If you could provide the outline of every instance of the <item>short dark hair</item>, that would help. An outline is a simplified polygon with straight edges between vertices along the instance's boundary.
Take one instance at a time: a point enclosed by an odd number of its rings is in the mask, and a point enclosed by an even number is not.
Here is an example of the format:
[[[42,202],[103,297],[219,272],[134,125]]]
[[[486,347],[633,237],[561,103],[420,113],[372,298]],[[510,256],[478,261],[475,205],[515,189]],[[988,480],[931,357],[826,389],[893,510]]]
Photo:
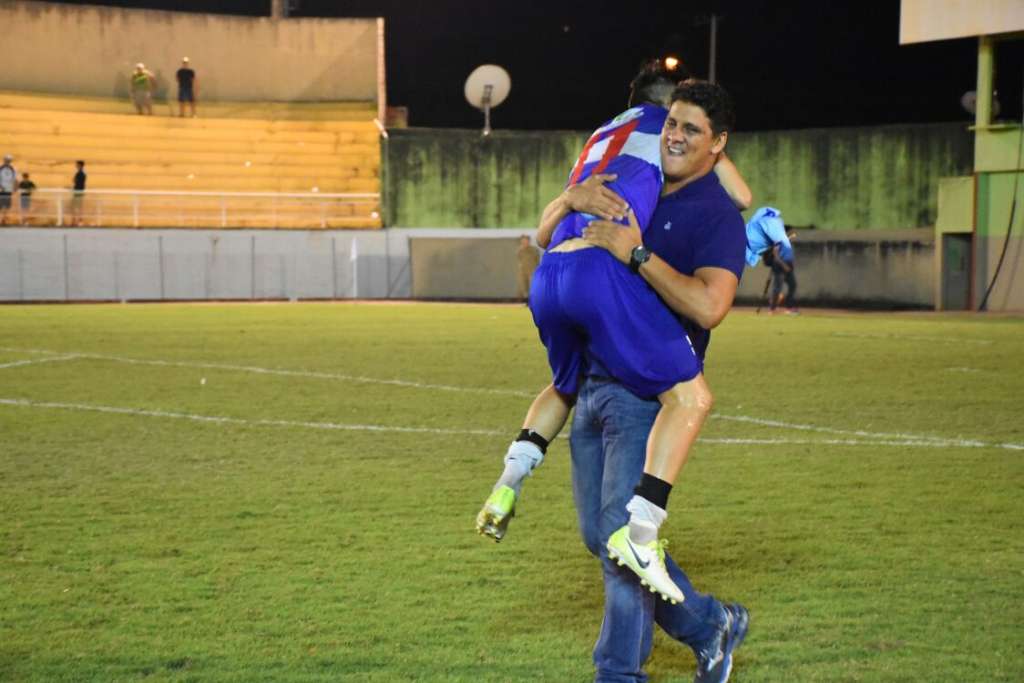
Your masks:
[[[85,161],[83,160],[76,160],[76,165],[84,166],[85,165]]]
[[[725,131],[731,131],[735,125],[735,113],[732,98],[725,89],[716,84],[701,80],[692,79],[683,82],[673,91],[671,102],[681,101],[698,106],[704,111],[711,123],[712,132],[717,136]]]
[[[663,60],[658,59],[645,61],[630,83],[630,96],[628,104],[630,107],[645,103],[664,106],[668,105],[673,88],[687,75],[678,69],[670,69],[666,67]]]

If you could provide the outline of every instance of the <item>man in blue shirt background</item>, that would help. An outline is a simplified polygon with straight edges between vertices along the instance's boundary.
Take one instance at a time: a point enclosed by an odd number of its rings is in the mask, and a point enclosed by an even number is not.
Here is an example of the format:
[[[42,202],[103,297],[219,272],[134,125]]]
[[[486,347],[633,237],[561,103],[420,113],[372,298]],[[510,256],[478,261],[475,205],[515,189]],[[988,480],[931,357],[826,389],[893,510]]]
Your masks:
[[[794,251],[779,210],[773,207],[760,207],[746,224],[747,247],[746,252],[747,265],[756,266],[760,257],[763,253],[765,262],[771,269],[771,286],[770,309],[773,314],[778,306],[785,300],[789,313],[797,313],[794,259]],[[786,283],[787,293],[782,294],[782,283]]]

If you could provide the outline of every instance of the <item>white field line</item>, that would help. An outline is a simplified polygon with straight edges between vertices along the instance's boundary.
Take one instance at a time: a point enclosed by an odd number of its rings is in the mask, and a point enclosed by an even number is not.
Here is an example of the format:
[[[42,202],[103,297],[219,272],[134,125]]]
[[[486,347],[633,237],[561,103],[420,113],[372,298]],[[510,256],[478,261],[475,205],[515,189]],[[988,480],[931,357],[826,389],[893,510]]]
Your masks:
[[[710,418],[744,423],[802,431],[807,431],[872,439],[891,440],[901,442],[916,442],[932,444],[937,447],[961,447],[982,448],[986,447],[1001,448],[1013,450],[1024,450],[1024,444],[1006,443],[992,443],[969,439],[955,439],[925,435],[898,433],[873,432],[862,430],[851,430],[792,423],[744,416],[737,416],[717,414],[712,414]]]
[[[505,434],[505,432],[494,430],[448,429],[416,427],[353,424],[259,419],[252,420],[222,416],[212,416],[169,411],[140,409],[101,405],[55,402],[43,402],[20,399],[0,398],[0,405],[35,408],[90,412],[161,418],[178,419],[217,424],[249,426],[273,426],[333,430],[431,434],[444,435],[464,435],[497,436]]]
[[[140,409],[112,406],[58,402],[44,402],[21,399],[0,398],[0,406],[102,413],[144,417],[185,420],[210,424],[255,427],[265,426],[325,430],[373,432],[382,433],[408,433],[442,435],[501,437],[508,438],[508,430],[447,429],[436,428],[338,423],[259,419],[248,419],[185,413],[170,411]],[[756,445],[874,446],[894,446],[932,448],[967,447],[985,447],[985,444],[938,443],[926,440],[883,440],[832,439],[740,438],[713,438],[702,437],[698,441],[703,444]]]
[[[275,376],[310,378],[376,384],[442,391],[505,395],[527,398],[535,397],[535,393],[510,389],[480,388],[419,382],[396,379],[386,379],[315,371],[278,369],[239,365],[189,361],[175,361],[142,359],[87,353],[78,353],[71,357],[139,365],[220,370],[242,372]],[[7,351],[42,354],[57,353],[38,349],[0,349]]]
[[[458,392],[496,394],[532,398],[535,394],[531,392],[507,389],[493,389],[425,383],[393,379],[387,379],[300,370],[288,370],[226,364],[185,361],[152,360],[76,352],[68,357],[141,365],[172,367],[182,367],[247,372],[266,375],[302,377],[376,384]],[[1014,450],[1024,450],[1024,444],[1008,443],[993,443],[970,439],[959,439],[907,433],[892,433],[842,429],[772,420],[739,415],[730,415],[715,413],[711,417],[715,419],[748,423],[768,427],[801,431],[808,431],[873,440],[876,445],[903,445],[930,444],[934,447],[1000,448]],[[40,354],[55,354],[59,352],[37,349],[0,348],[5,351]]]
[[[29,365],[78,359],[80,356],[76,354],[71,354],[69,355],[49,357],[33,360],[16,361],[3,364],[0,364],[0,369],[4,369]]]
[[[967,339],[956,337],[939,337],[893,334],[879,333],[856,333],[832,332],[830,336],[846,338],[871,339],[878,339],[902,341],[915,341],[935,343],[955,344],[959,345],[966,344],[989,345],[996,343],[992,340],[986,339]]]

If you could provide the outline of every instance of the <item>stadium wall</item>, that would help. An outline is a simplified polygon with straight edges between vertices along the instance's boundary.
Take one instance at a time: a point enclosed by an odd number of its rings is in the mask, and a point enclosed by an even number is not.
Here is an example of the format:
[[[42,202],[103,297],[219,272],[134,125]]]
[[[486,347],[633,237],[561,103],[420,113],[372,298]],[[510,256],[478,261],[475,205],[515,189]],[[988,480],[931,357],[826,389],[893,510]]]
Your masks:
[[[434,228],[357,231],[8,228],[0,231],[0,302],[67,301],[270,299],[399,298],[505,300],[515,297],[516,250],[522,229],[475,230]],[[802,232],[795,242],[800,301],[804,304],[868,308],[929,308],[933,306],[933,233],[927,229],[895,232]],[[763,291],[768,269],[761,266],[746,271],[738,295],[739,302],[757,304]]]
[[[971,173],[973,149],[972,137],[965,124],[953,123],[735,133],[728,149],[754,192],[756,206],[771,205],[781,209],[787,222],[830,230],[885,230],[917,228],[935,225],[939,177]],[[484,139],[477,130],[394,129],[383,149],[383,185],[386,225],[402,227],[462,227],[535,226],[542,209],[562,188],[587,133],[564,131],[536,132],[496,131]]]
[[[129,97],[129,76],[136,62],[144,62],[157,78],[156,98],[176,97],[175,73],[183,56],[189,56],[198,74],[200,99],[212,100],[327,101],[376,101],[378,97],[378,32],[376,19],[274,19],[267,17],[246,17],[11,0],[0,3],[0,25],[7,26],[0,48],[0,89],[76,95]]]

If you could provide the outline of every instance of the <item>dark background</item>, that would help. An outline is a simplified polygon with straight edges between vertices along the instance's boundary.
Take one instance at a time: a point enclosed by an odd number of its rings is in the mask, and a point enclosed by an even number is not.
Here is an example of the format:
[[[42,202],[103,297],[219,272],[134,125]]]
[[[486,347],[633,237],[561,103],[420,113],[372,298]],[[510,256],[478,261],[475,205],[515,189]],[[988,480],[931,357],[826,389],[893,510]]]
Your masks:
[[[975,86],[977,40],[967,39],[899,46],[899,0],[791,0],[698,0],[691,2],[639,0],[572,2],[564,0],[290,0],[292,17],[385,17],[389,104],[409,106],[410,125],[436,127],[481,127],[482,115],[465,102],[462,84],[473,68],[482,63],[499,63],[511,73],[512,94],[492,115],[493,127],[525,129],[589,129],[624,107],[629,79],[644,58],[675,53],[694,75],[706,77],[709,59],[709,14],[719,14],[717,78],[737,99],[738,130],[751,130],[972,120],[959,104],[961,95]],[[1020,120],[1024,82],[1024,40],[1002,42],[997,49],[996,86],[1004,119]],[[270,0],[109,0],[104,2],[62,1],[72,3],[267,16]],[[217,65],[196,63],[198,73]]]

